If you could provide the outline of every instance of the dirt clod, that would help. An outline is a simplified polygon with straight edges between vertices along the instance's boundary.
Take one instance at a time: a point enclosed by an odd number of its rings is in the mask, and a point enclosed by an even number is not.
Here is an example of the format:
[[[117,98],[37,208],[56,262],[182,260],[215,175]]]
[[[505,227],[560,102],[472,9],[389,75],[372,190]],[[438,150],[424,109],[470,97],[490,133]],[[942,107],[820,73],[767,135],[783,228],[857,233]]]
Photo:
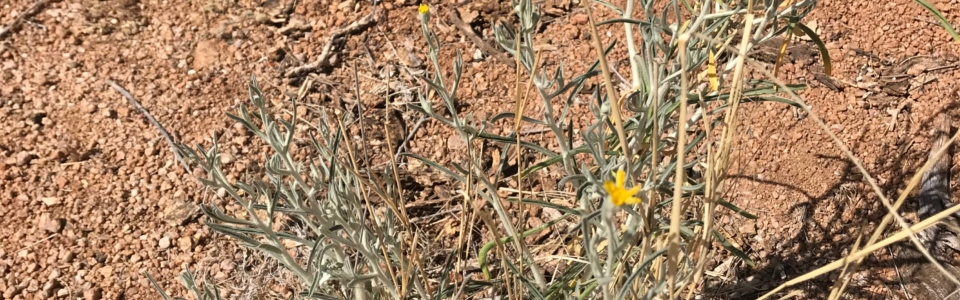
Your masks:
[[[39,228],[51,233],[59,233],[63,228],[65,220],[53,217],[52,217],[50,213],[42,213],[39,218],[38,225]]]

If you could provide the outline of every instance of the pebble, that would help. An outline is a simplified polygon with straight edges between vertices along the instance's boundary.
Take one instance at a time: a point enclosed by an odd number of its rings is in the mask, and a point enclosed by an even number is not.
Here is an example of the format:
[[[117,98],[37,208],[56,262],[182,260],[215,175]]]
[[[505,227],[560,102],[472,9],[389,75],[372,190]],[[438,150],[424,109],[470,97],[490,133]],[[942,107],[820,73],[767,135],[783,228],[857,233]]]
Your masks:
[[[69,251],[61,255],[60,259],[61,263],[72,263],[75,257],[76,257],[76,253],[72,252],[73,251]]]
[[[578,14],[571,17],[569,22],[573,25],[582,25],[587,23],[588,21],[588,16],[585,14]]]
[[[161,249],[166,249],[170,247],[171,243],[170,238],[166,237],[164,237],[160,239],[158,245]]]
[[[16,164],[19,166],[24,166],[28,164],[34,159],[36,158],[36,156],[26,151],[22,151],[17,154],[16,159]]]
[[[67,179],[64,177],[58,177],[55,179],[55,183],[61,188],[63,188],[67,183]],[[59,202],[59,199],[58,200]]]
[[[478,49],[477,48],[473,55],[473,60],[478,61],[482,60],[483,58],[483,53]]]
[[[112,276],[114,272],[114,267],[109,265],[99,268],[98,273],[101,275],[106,278],[112,278]]]
[[[40,217],[38,226],[42,229],[49,232],[54,233],[59,233],[63,228],[64,221],[62,219],[54,218],[48,213],[42,213]]]
[[[41,200],[47,207],[58,205],[60,203],[60,199],[57,197],[45,197],[41,198]]]
[[[95,287],[84,291],[83,296],[84,296],[84,300],[100,300],[102,297],[102,289],[99,287]]]
[[[86,102],[82,102],[80,106],[81,107],[81,111],[87,113],[87,114],[91,114],[97,111],[98,107],[92,104],[93,103]]]
[[[222,164],[229,164],[236,160],[235,159],[233,155],[228,153],[222,153],[220,159]]]
[[[167,191],[172,189],[173,188],[172,184],[168,181],[162,181],[160,185],[160,191]]]
[[[3,297],[5,299],[12,299],[15,295],[19,295],[22,289],[22,287],[16,286],[9,286],[5,292],[4,290]]]
[[[41,291],[44,297],[41,298],[48,298],[54,295],[54,291],[59,288],[62,287],[60,283],[56,280],[51,280],[44,284]]]
[[[49,281],[57,281],[55,280],[61,276],[60,270],[54,269],[48,277],[47,277]]]
[[[190,251],[193,245],[193,242],[190,236],[185,236],[178,239],[178,243],[180,250],[185,251]]]
[[[26,291],[30,293],[34,293],[40,290],[39,282],[35,279],[31,279],[28,283],[26,290]]]

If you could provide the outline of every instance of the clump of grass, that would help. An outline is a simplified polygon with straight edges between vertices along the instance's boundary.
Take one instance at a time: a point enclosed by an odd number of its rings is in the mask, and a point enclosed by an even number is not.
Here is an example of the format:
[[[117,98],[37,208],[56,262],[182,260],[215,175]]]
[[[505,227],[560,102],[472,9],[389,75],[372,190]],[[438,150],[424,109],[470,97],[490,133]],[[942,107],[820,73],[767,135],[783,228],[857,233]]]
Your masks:
[[[231,118],[269,145],[272,153],[265,157],[264,174],[230,182],[221,170],[218,146],[180,149],[207,171],[203,184],[222,191],[245,210],[242,215],[229,215],[215,206],[203,206],[208,226],[276,259],[303,283],[301,296],[328,299],[476,298],[483,294],[516,298],[556,299],[689,298],[697,291],[707,264],[720,255],[733,255],[750,265],[750,258],[714,228],[718,208],[724,207],[745,218],[755,217],[722,198],[740,102],[775,101],[801,106],[798,102],[773,95],[805,88],[764,81],[744,81],[744,67],[750,46],[791,30],[814,7],[811,1],[755,9],[752,2],[666,0],[665,6],[655,8],[653,1],[628,1],[624,9],[606,5],[622,17],[595,23],[591,5],[587,8],[597,58],[585,73],[568,78],[562,64],[552,70],[545,67],[536,49],[540,15],[531,0],[512,0],[519,22],[516,27],[505,23],[495,24],[496,41],[517,61],[514,108],[484,121],[459,111],[459,92],[463,63],[458,51],[449,70],[441,69],[439,40],[430,25],[431,10],[421,5],[420,18],[432,71],[416,77],[427,86],[409,108],[451,129],[466,143],[466,164],[432,161],[416,153],[403,153],[398,158],[418,160],[453,179],[462,189],[461,231],[456,247],[438,267],[423,255],[427,243],[409,223],[395,187],[363,178],[354,149],[343,140],[348,114],[331,121],[324,113],[306,144],[316,154],[308,161],[298,161],[290,154],[298,118],[278,119],[271,114],[254,79],[248,88],[254,112],[243,107]],[[620,91],[613,86],[605,55],[617,44],[602,45],[597,26],[624,26],[631,69],[628,87]],[[564,173],[556,188],[573,192],[572,208],[523,197],[526,177],[553,167]],[[541,256],[523,239],[565,220],[577,225],[563,240],[575,250],[559,256]],[[593,123],[583,128],[573,128],[573,106],[588,80],[601,81],[587,100]],[[534,205],[563,211],[563,216],[531,229],[512,221]],[[520,134],[525,122],[546,127],[557,145],[554,151]],[[506,155],[493,163],[493,177],[485,169],[478,140]],[[188,271],[181,278],[197,298],[216,297],[216,287],[198,287]],[[509,134],[497,135],[486,126],[500,120],[514,121]],[[483,226],[495,237],[481,245],[474,245],[474,226]],[[551,274],[542,269],[543,260],[558,260],[566,266]],[[377,195],[390,209],[375,214],[368,195]],[[529,101],[542,101],[543,111],[535,117],[526,113]],[[516,180],[519,191],[503,197],[503,182]],[[482,273],[472,279],[466,264],[474,257]],[[523,154],[533,152],[544,158],[534,164],[523,164]],[[504,175],[504,166],[513,163],[521,169],[515,176]],[[693,180],[687,172],[698,169],[704,176]],[[446,111],[435,111],[432,94]],[[519,211],[504,208],[509,201],[519,205]],[[449,273],[459,273],[463,281],[453,282]],[[396,171],[397,161],[392,161],[386,175]],[[500,266],[496,273],[490,271],[495,260]],[[701,70],[704,79],[691,79]],[[736,40],[739,48],[728,50]]]

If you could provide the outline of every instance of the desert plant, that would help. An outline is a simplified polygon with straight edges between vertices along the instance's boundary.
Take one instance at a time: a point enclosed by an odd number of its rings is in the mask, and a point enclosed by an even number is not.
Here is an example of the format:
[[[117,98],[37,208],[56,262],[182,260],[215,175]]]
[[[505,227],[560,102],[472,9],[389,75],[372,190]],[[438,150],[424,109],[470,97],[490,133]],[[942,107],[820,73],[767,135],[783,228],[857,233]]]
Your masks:
[[[714,256],[714,243],[751,264],[749,258],[712,228],[717,206],[727,207],[747,218],[754,216],[719,198],[730,155],[737,105],[742,101],[778,101],[798,106],[797,102],[773,96],[779,88],[771,82],[743,82],[743,68],[747,52],[753,44],[788,32],[813,8],[814,1],[802,1],[785,6],[775,1],[766,3],[760,18],[754,19],[752,2],[732,7],[720,2],[700,1],[696,10],[686,1],[669,1],[660,13],[654,12],[653,1],[639,1],[644,19],[632,19],[633,1],[628,1],[627,11],[616,10],[623,18],[593,24],[591,14],[591,29],[598,58],[587,72],[566,81],[562,64],[552,71],[542,67],[534,44],[540,16],[531,1],[511,1],[519,18],[519,29],[505,23],[496,24],[495,31],[498,43],[517,60],[518,69],[528,75],[543,108],[539,119],[525,115],[526,98],[518,75],[515,110],[495,116],[491,120],[514,119],[513,134],[497,136],[467,122],[472,116],[458,117],[456,109],[461,60],[457,54],[450,83],[438,68],[432,77],[423,77],[450,111],[449,118],[432,111],[430,102],[422,98],[418,111],[449,126],[465,139],[470,166],[449,168],[415,155],[409,154],[462,181],[465,186],[480,185],[474,192],[490,203],[501,224],[486,223],[493,231],[502,228],[507,237],[491,241],[477,253],[486,279],[491,279],[485,263],[489,248],[510,242],[518,258],[501,260],[509,272],[502,273],[500,281],[517,280],[527,289],[506,292],[527,294],[540,298],[588,298],[598,286],[605,299],[628,297],[651,298],[667,292],[675,296],[685,286],[692,292],[707,261]],[[575,189],[579,206],[566,208],[565,218],[577,218],[579,234],[570,240],[582,244],[583,254],[560,259],[576,262],[551,282],[545,282],[529,248],[513,237],[530,235],[540,229],[515,228],[500,202],[512,201],[549,207],[547,203],[521,200],[522,191],[517,197],[503,199],[497,193],[497,184],[486,180],[476,151],[469,146],[479,139],[496,142],[507,154],[512,147],[542,153],[547,158],[522,170],[513,180],[522,181],[525,176],[557,163],[566,174],[558,188],[568,184]],[[595,26],[624,22],[634,84],[619,98],[603,56],[615,45],[601,46]],[[595,123],[579,130],[583,146],[575,147],[570,108],[586,80],[601,73],[606,93],[594,92],[589,102]],[[558,143],[558,153],[520,139],[521,122],[545,125]],[[717,77],[693,89],[689,86],[690,73],[705,68]],[[699,182],[687,178],[684,172],[703,162],[705,178]],[[725,52],[717,40],[729,43],[739,37],[740,52]],[[620,230],[615,217],[622,208],[627,214],[625,230]],[[707,135],[721,123],[726,124],[718,141]],[[686,136],[690,126],[702,123],[702,128],[688,141]],[[429,56],[436,67],[438,43],[432,42]],[[691,160],[694,148],[707,148],[706,155]],[[727,58],[727,64],[718,72],[714,56]],[[636,26],[642,42],[635,45],[631,34]],[[433,35],[425,21],[422,27],[429,41]],[[559,116],[551,104],[563,103]],[[592,160],[575,159],[577,154],[587,154]],[[688,105],[698,109],[691,114],[686,111]],[[783,86],[796,91],[804,86]],[[621,103],[626,103],[627,110],[621,113]],[[696,16],[684,21],[684,14]],[[627,204],[638,204],[639,211]],[[626,183],[636,186],[627,190]],[[670,13],[675,21],[667,21]]]
[[[465,280],[455,284],[442,275],[437,284],[428,284],[427,261],[419,255],[422,244],[410,230],[392,187],[363,179],[350,144],[343,141],[343,125],[348,119],[330,120],[324,115],[314,128],[321,140],[310,138],[308,144],[316,154],[307,162],[297,161],[290,152],[298,119],[275,119],[254,79],[249,88],[253,112],[243,107],[231,118],[270,146],[262,178],[251,176],[231,183],[222,171],[216,141],[210,149],[182,147],[181,151],[208,172],[203,184],[222,191],[245,210],[244,216],[232,216],[213,206],[203,206],[208,226],[274,258],[301,280],[304,297],[351,299],[459,298],[481,290],[514,298],[581,299],[602,295],[604,299],[678,297],[685,289],[687,299],[692,295],[704,269],[721,247],[749,264],[751,259],[714,229],[716,209],[723,206],[746,218],[754,217],[721,197],[740,102],[756,101],[798,102],[773,96],[778,92],[805,88],[743,79],[746,54],[753,44],[789,32],[813,7],[815,1],[798,1],[789,5],[767,0],[763,9],[755,9],[752,2],[667,0],[665,6],[654,8],[654,1],[628,1],[625,10],[600,2],[623,17],[595,23],[589,1],[587,10],[597,58],[586,72],[568,80],[562,64],[551,70],[544,67],[535,48],[541,16],[531,0],[512,0],[520,24],[494,23],[497,43],[517,60],[516,108],[485,121],[459,111],[459,91],[463,63],[458,51],[449,72],[442,69],[439,53],[442,45],[430,25],[430,8],[420,6],[421,25],[433,71],[418,77],[427,87],[409,108],[454,130],[466,145],[466,164],[432,161],[416,153],[403,153],[401,157],[419,160],[446,175],[464,188],[465,202],[482,199],[490,206],[476,209],[474,203],[462,203],[463,226],[485,226],[495,237],[478,248],[469,246],[475,228],[463,228],[458,246],[441,266],[443,275],[459,269]],[[561,273],[547,277],[534,250],[523,239],[565,219],[578,225],[563,241],[580,245],[581,251],[557,258],[567,264]],[[614,89],[605,56],[616,44],[602,46],[596,26],[623,24],[631,68],[629,87]],[[565,173],[555,189],[575,191],[576,207],[565,207],[524,197],[524,177],[553,167]],[[548,207],[564,212],[563,216],[533,229],[511,221],[523,213],[504,209],[505,202]],[[601,85],[588,97],[593,124],[573,129],[572,106],[587,81],[600,75]],[[511,154],[493,163],[494,177],[487,176],[476,141],[500,148],[500,153],[514,153],[520,172],[510,176],[503,174]],[[557,142],[556,151],[523,138],[519,131],[523,123],[543,125]],[[476,257],[483,274],[482,280],[471,280],[462,265],[454,266],[455,257]],[[371,191],[392,207],[381,214],[373,214],[367,196]],[[487,126],[501,120],[514,121],[510,135],[495,135]],[[520,191],[504,198],[501,187],[505,180],[515,180]],[[542,101],[543,111],[535,117],[526,112],[527,101]],[[524,166],[522,152],[535,152],[545,159]],[[691,87],[691,76],[701,69],[705,75],[697,87]],[[489,269],[494,256],[503,268],[494,276]],[[184,275],[188,287],[201,298],[192,276]],[[704,178],[693,180],[685,172],[699,168]],[[445,111],[435,111],[430,95],[436,95]],[[737,40],[740,48],[729,52],[728,47]],[[643,13],[639,19],[632,16],[637,7]],[[534,97],[523,94],[533,85]],[[520,80],[529,77],[525,88]]]

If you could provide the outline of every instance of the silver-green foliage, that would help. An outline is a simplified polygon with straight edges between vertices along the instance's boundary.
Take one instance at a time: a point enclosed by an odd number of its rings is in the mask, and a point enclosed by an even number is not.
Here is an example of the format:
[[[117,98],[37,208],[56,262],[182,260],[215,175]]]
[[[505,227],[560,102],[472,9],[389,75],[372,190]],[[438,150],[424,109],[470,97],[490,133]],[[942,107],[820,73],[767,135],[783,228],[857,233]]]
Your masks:
[[[673,202],[671,176],[677,168],[675,155],[687,155],[704,141],[705,133],[695,134],[681,154],[665,155],[675,144],[680,93],[688,93],[689,104],[698,107],[689,123],[708,122],[717,126],[723,105],[712,111],[705,110],[713,102],[722,104],[730,97],[727,92],[679,91],[681,74],[702,68],[717,41],[729,41],[740,25],[735,17],[745,13],[745,4],[733,1],[700,0],[696,10],[688,0],[668,0],[664,10],[655,11],[651,0],[629,1],[625,10],[600,2],[623,17],[596,24],[609,31],[609,24],[623,24],[627,33],[637,32],[642,38],[638,44],[629,33],[627,40],[631,68],[625,118],[629,146],[636,155],[628,172],[643,188],[642,195],[651,190],[661,194],[661,202],[625,208],[629,216],[624,233],[611,219],[613,208],[596,203],[605,196],[601,182],[613,171],[626,165],[615,135],[608,134],[610,101],[598,88],[586,101],[595,122],[584,128],[573,128],[571,112],[586,81],[600,74],[596,60],[584,73],[567,79],[562,62],[552,70],[535,65],[535,37],[541,24],[538,9],[530,0],[511,1],[520,20],[518,29],[506,23],[493,24],[497,42],[511,55],[519,58],[520,68],[532,77],[543,110],[540,118],[521,116],[522,122],[544,126],[558,143],[557,152],[524,140],[518,147],[544,155],[545,160],[520,171],[522,177],[556,164],[566,174],[556,188],[571,187],[577,191],[577,207],[556,207],[551,204],[514,198],[502,199],[497,190],[507,158],[495,163],[496,177],[490,181],[473,146],[476,139],[484,139],[508,154],[517,145],[516,132],[504,136],[491,133],[486,126],[498,120],[517,118],[513,112],[505,112],[483,121],[470,114],[460,114],[458,93],[463,65],[459,51],[454,58],[452,72],[445,76],[439,57],[440,42],[429,25],[430,14],[421,15],[421,30],[427,41],[433,72],[419,77],[441,100],[446,112],[435,111],[424,90],[419,93],[419,103],[407,107],[454,129],[468,148],[468,165],[431,161],[413,152],[400,156],[420,160],[458,182],[477,181],[477,193],[493,208],[508,239],[501,241],[524,261],[522,270],[510,259],[503,260],[511,271],[501,273],[521,280],[529,297],[541,299],[584,299],[603,294],[607,299],[631,296],[654,298],[665,289],[665,278],[652,276],[653,260],[665,254],[667,249],[647,249],[646,253],[628,246],[666,234],[669,219],[655,212]],[[327,127],[330,122],[324,114],[307,143],[315,154],[308,162],[297,162],[289,152],[298,119],[276,119],[269,113],[255,79],[248,90],[255,112],[241,108],[239,114],[229,116],[271,147],[260,178],[250,175],[234,183],[224,176],[216,141],[210,149],[182,147],[181,151],[204,169],[209,177],[200,180],[206,185],[223,192],[245,210],[245,217],[232,216],[213,206],[203,206],[209,227],[277,260],[303,282],[304,296],[323,298],[442,298],[465,291],[441,278],[440,289],[429,295],[420,269],[403,274],[390,274],[380,266],[406,264],[397,217],[389,209],[381,216],[368,211],[361,198],[363,181],[338,154],[344,132]],[[558,208],[575,220],[586,257],[574,258],[566,271],[547,280],[529,248],[514,237],[535,231],[518,230],[510,221],[511,215],[500,205],[504,201]],[[798,20],[811,10],[816,1],[800,1],[778,12],[780,1],[769,0],[751,35],[756,43],[784,33],[786,29],[778,20]],[[692,263],[685,244],[701,221],[693,219],[683,221],[682,267],[678,283],[690,279]],[[760,81],[745,89],[746,101],[775,101],[796,105],[774,95],[774,85]],[[736,56],[719,51],[719,57],[729,62],[717,69],[721,79],[730,75]],[[184,275],[184,282],[200,299],[216,291],[204,285],[205,294],[199,291],[191,275]],[[414,291],[403,296],[396,285],[398,276],[410,276]],[[692,180],[684,189],[684,197],[696,197],[703,192],[703,184]],[[677,41],[681,28],[695,34],[686,49],[679,49]],[[749,258],[715,232],[718,244],[749,262]],[[677,51],[685,51],[690,69],[681,71]],[[753,216],[724,201],[723,205],[748,218]],[[297,251],[287,251],[284,241],[295,241]],[[485,262],[489,247],[476,254]],[[608,245],[605,254],[596,251],[602,242]],[[612,278],[618,269],[624,270],[622,278]],[[590,160],[576,160],[577,154],[586,154]],[[275,230],[280,215],[285,216],[279,230]],[[448,258],[442,274],[452,269]],[[694,17],[686,21],[680,16],[683,12]],[[552,107],[557,102],[563,104],[559,112]],[[681,167],[691,169],[695,160]],[[633,18],[635,8],[642,16]],[[617,47],[612,42],[605,49]]]

